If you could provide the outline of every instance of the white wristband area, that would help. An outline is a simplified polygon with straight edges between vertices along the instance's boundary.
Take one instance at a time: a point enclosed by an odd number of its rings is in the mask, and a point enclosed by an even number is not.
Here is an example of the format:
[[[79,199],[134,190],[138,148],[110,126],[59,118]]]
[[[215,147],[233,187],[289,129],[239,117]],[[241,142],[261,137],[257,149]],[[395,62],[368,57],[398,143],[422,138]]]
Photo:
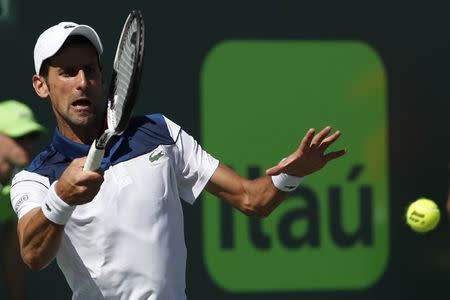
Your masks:
[[[70,218],[76,206],[71,206],[62,200],[56,193],[55,189],[55,185],[57,182],[56,180],[50,187],[47,196],[41,206],[41,208],[45,217],[54,223],[62,225],[66,224]]]
[[[289,175],[284,173],[280,173],[280,174],[271,177],[273,183],[276,188],[282,191],[287,192],[291,192],[295,190],[302,181],[303,181],[304,177],[298,177]]]

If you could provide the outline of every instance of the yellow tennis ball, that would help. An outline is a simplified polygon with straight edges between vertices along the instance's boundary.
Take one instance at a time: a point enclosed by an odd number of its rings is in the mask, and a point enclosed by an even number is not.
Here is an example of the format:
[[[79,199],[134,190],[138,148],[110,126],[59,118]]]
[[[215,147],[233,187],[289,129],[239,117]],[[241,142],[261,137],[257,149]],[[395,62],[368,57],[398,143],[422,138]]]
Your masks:
[[[435,228],[439,222],[440,218],[440,212],[438,207],[435,202],[429,199],[424,198],[420,198],[410,204],[407,210],[406,215],[406,219],[407,223],[413,230],[417,232],[424,233],[429,231]]]

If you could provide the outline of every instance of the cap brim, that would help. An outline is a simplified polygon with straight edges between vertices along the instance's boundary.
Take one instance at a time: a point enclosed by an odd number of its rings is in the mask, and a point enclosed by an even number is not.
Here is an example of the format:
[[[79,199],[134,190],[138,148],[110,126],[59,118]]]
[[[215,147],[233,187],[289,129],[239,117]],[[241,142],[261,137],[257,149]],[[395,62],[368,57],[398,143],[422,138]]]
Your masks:
[[[79,25],[73,29],[68,36],[75,35],[80,35],[86,37],[93,44],[96,49],[98,53],[98,55],[101,55],[103,51],[103,47],[100,40],[99,36],[97,34],[94,29],[89,26],[85,25]],[[64,40],[64,43],[67,38],[67,36]]]
[[[47,132],[45,128],[39,124],[37,123],[31,122],[27,122],[13,127],[8,130],[3,132],[4,134],[10,136],[8,137],[16,138],[32,133],[45,133]]]

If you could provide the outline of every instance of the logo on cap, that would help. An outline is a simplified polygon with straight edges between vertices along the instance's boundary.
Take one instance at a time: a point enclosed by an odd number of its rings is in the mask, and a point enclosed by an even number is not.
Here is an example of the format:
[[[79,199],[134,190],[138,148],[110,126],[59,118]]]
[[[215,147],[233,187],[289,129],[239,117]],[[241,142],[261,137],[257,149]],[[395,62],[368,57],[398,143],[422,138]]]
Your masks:
[[[66,25],[65,24],[64,29],[74,28],[76,26],[74,25]]]

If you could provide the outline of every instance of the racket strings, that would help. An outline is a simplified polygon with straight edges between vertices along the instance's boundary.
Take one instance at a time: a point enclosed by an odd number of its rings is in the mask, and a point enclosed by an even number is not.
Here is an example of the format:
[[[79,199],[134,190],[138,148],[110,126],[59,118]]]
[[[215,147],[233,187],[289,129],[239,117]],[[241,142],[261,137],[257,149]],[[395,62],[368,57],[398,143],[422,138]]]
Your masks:
[[[124,41],[121,46],[121,51],[116,62],[115,68],[117,73],[114,93],[115,97],[112,109],[114,112],[114,116],[111,120],[112,126],[117,127],[120,120],[127,96],[130,88],[135,66],[135,61],[137,57],[136,53],[138,24],[134,19],[125,35]]]

